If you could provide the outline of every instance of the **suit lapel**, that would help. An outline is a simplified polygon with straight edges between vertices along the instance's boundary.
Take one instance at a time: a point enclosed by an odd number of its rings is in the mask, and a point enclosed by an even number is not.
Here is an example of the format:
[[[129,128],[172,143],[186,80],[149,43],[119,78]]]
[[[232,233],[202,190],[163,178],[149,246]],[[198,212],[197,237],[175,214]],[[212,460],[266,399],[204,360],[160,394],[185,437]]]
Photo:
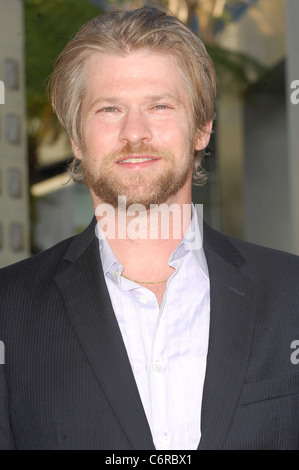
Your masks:
[[[65,258],[65,267],[55,280],[64,302],[69,319],[90,364],[108,400],[133,447],[137,449],[154,449],[152,438],[122,338],[110,300],[100,262],[98,242],[94,234],[94,222],[89,228],[74,240]]]
[[[255,320],[257,293],[256,285],[248,278],[239,272],[239,268],[243,265],[245,261],[227,238],[219,234],[215,237],[216,232],[210,233],[209,242],[205,244],[205,250],[210,276],[210,297],[211,301],[210,320],[210,331],[206,373],[203,395],[201,423],[202,436],[198,449],[220,449],[229,430],[232,422],[244,381],[249,360]],[[218,238],[221,243],[221,247],[214,241]],[[222,256],[216,253],[221,251]]]

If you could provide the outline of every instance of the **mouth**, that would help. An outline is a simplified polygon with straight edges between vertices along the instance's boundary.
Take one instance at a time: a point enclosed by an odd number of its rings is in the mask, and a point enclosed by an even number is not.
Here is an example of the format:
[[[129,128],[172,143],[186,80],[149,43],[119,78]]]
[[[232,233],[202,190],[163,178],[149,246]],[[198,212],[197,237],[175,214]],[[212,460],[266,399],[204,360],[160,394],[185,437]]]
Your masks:
[[[153,161],[158,159],[157,157],[151,156],[140,155],[136,156],[127,156],[119,158],[116,162],[117,163],[122,163],[120,164],[129,163],[141,163],[147,161]]]
[[[115,162],[127,168],[143,168],[153,164],[155,162],[161,159],[151,156],[146,156],[140,155],[142,156],[122,157]]]

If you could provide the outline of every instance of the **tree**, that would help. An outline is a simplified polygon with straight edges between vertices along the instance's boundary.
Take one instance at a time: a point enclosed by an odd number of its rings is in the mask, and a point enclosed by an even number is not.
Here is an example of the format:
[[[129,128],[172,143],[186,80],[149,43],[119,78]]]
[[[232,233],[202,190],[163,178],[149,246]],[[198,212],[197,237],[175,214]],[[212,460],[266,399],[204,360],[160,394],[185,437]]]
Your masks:
[[[47,99],[46,92],[46,84],[53,68],[54,61],[64,46],[75,33],[81,25],[91,18],[101,13],[99,8],[87,2],[80,0],[23,0],[25,13],[25,46],[26,68],[27,117],[28,125],[28,150],[30,182],[32,182],[37,178],[38,170],[37,152],[39,147],[45,138],[54,140],[59,136],[61,129]]]

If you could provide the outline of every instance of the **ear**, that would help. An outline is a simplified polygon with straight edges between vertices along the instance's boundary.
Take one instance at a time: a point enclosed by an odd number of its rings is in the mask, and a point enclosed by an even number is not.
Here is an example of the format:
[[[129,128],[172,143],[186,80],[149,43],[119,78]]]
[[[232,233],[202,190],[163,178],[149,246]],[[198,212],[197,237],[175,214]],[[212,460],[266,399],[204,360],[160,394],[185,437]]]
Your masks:
[[[195,140],[195,150],[199,151],[204,149],[208,146],[210,139],[210,134],[211,136],[213,122],[211,121],[210,121],[205,125],[204,130],[199,131],[198,129]]]
[[[74,157],[79,160],[82,160],[83,153],[81,149],[72,138],[71,140],[71,144]]]

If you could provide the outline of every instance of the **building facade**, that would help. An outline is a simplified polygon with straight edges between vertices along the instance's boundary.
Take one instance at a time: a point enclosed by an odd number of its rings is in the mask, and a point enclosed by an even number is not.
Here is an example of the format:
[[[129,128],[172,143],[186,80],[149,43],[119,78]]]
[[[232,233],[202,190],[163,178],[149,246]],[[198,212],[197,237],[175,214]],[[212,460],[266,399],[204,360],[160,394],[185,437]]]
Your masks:
[[[0,0],[0,76],[2,93],[0,103],[0,267],[16,262],[30,255],[29,238],[29,200],[26,129],[25,79],[24,74],[24,41],[23,2],[19,0]]]

